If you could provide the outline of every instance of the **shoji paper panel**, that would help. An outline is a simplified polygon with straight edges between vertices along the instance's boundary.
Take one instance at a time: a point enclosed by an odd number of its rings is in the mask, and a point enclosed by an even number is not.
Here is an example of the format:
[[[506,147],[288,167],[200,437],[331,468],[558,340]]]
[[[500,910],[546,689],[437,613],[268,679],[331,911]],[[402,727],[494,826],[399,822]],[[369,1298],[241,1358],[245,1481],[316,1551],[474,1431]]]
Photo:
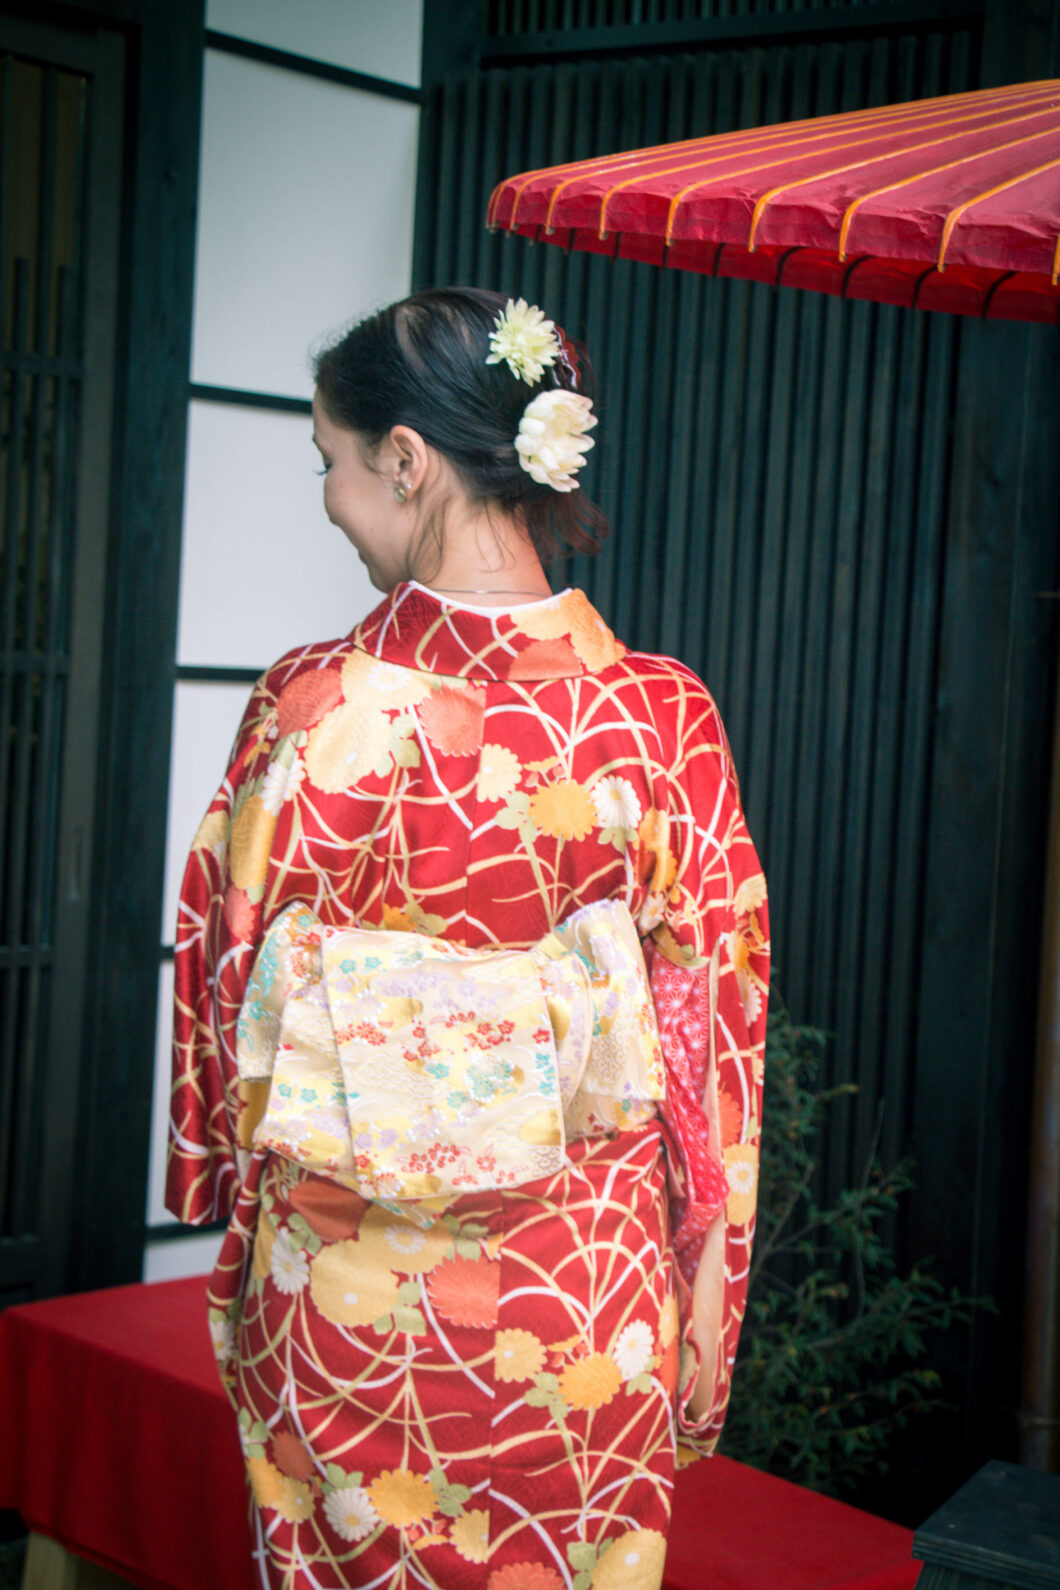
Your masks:
[[[159,980],[158,1015],[156,1034],[155,1084],[153,1096],[147,1208],[146,1217],[148,1225],[175,1223],[175,1218],[165,1209],[164,1199],[170,1088],[170,1059],[172,1028],[173,968],[171,961],[160,965]]]
[[[368,74],[414,85],[420,82],[422,0],[389,0],[384,6],[377,0],[209,0],[206,12],[207,28]]]
[[[356,316],[408,293],[419,110],[413,105],[208,50],[205,64],[192,372],[194,382],[293,395],[311,395],[307,355],[310,345]]]
[[[379,599],[352,547],[324,515],[318,455],[311,443],[311,422],[308,417],[212,403],[193,402],[190,414],[182,561],[178,659],[183,664],[263,668],[293,646],[347,632]]]
[[[148,1243],[145,1249],[143,1279],[149,1282],[199,1275],[206,1276],[212,1271],[220,1248],[223,1234],[218,1232],[192,1234],[189,1228],[189,1233],[176,1240],[158,1240]],[[205,1296],[202,1310],[204,1325],[206,1320]]]
[[[173,749],[167,839],[167,858],[162,931],[163,942],[173,942],[180,885],[187,852],[199,824],[224,775],[232,742],[251,689],[248,684],[178,683],[174,699]]]

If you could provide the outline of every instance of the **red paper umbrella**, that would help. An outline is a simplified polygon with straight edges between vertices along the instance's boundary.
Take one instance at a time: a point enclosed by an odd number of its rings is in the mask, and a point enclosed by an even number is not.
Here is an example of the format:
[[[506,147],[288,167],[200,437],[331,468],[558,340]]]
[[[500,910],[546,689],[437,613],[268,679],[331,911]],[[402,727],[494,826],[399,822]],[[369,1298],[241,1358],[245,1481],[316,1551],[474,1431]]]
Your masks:
[[[510,177],[495,188],[486,224],[563,246],[711,274],[751,279],[889,303],[997,318],[1060,322],[1060,80],[1048,80],[782,124],[583,161]]]

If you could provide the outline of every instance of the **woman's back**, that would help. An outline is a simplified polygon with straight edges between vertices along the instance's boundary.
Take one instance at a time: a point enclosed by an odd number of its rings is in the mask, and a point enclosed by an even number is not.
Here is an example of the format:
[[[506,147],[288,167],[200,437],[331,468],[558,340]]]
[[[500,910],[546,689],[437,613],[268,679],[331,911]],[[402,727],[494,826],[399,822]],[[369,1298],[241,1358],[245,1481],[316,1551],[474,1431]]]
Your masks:
[[[556,508],[588,443],[542,442],[533,400],[521,466],[509,441],[455,462],[403,421],[380,432],[369,419],[316,413],[328,508],[388,595],[348,638],[292,651],[264,675],[250,701],[226,776],[191,848],[178,924],[170,1208],[189,1221],[233,1215],[210,1289],[211,1323],[223,1377],[239,1412],[264,1583],[329,1590],[366,1583],[489,1590],[654,1589],[661,1577],[677,1430],[707,1452],[721,1429],[746,1285],[753,1223],[768,960],[765,894],[720,720],[704,685],[678,662],[628,652],[579,591],[549,597],[530,537],[557,525],[573,544],[592,506]],[[386,336],[390,364],[411,360],[413,336],[438,339],[468,381],[478,377],[484,295],[458,289],[394,306],[347,340]],[[405,968],[437,991],[455,945],[479,952],[482,1000],[512,1002],[486,1022],[470,972],[467,997],[419,998]],[[565,353],[554,418],[586,429],[577,370]],[[518,509],[502,511],[515,469],[545,484]],[[393,570],[430,562],[435,537],[437,591]],[[605,960],[611,926],[627,939],[622,976]],[[482,509],[461,470],[493,480]],[[355,390],[374,405],[378,357]],[[499,550],[499,582],[477,590]]]

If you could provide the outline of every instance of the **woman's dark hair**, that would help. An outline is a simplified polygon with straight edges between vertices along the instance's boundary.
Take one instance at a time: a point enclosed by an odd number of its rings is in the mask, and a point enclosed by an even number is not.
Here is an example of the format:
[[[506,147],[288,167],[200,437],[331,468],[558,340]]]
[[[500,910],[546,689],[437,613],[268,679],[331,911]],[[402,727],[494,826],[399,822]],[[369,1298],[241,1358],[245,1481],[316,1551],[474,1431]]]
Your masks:
[[[533,388],[513,374],[505,362],[487,365],[489,338],[508,300],[503,294],[471,288],[444,288],[420,292],[363,320],[315,357],[314,373],[320,398],[331,421],[359,433],[373,450],[395,425],[409,425],[453,464],[472,500],[496,504],[522,521],[538,554],[546,563],[565,550],[595,552],[608,531],[607,517],[578,489],[563,494],[534,481],[522,466],[514,445],[523,411],[536,393],[557,386],[591,396],[591,371],[583,351],[564,341],[564,353]]]

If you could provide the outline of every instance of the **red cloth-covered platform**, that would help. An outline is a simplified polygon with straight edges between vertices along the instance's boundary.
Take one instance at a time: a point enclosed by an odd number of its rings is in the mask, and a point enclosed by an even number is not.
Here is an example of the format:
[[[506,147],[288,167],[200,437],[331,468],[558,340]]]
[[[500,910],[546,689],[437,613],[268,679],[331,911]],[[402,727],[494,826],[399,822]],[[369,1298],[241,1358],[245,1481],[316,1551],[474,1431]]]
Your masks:
[[[0,1319],[0,1506],[18,1508],[28,1526],[149,1590],[253,1590],[243,1471],[233,1416],[217,1379],[207,1332],[203,1279],[197,1278],[69,1296],[9,1309]],[[679,1473],[664,1590],[910,1590],[921,1567],[911,1559],[912,1532],[719,1456],[693,1465]]]

